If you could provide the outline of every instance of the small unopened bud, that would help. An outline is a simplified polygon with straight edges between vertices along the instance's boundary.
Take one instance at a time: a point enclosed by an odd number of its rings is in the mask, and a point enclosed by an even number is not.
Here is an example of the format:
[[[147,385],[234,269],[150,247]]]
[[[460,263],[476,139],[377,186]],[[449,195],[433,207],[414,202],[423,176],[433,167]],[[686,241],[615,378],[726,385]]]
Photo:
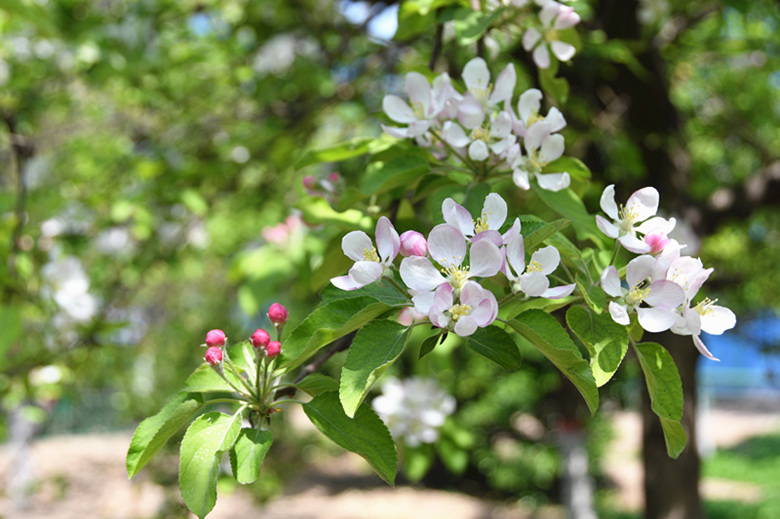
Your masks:
[[[266,354],[269,359],[275,357],[279,355],[281,351],[281,343],[278,341],[271,341],[266,347]]]
[[[273,303],[270,307],[268,311],[268,316],[270,321],[277,327],[285,324],[288,318],[288,312],[286,308],[282,305],[278,303]]]
[[[210,347],[216,346],[219,347],[224,346],[226,342],[226,335],[222,330],[218,329],[212,329],[207,333],[206,340],[206,345]]]
[[[657,254],[663,251],[667,244],[669,244],[670,240],[666,234],[661,232],[654,232],[646,235],[644,239],[645,243],[651,247],[650,254]]]
[[[333,183],[337,183],[340,179],[340,175],[336,172],[329,173],[328,180]]]
[[[315,177],[310,175],[308,175],[303,178],[303,185],[306,190],[313,190],[316,186],[316,182],[317,182]]]
[[[251,341],[254,348],[258,349],[267,347],[271,340],[270,336],[268,332],[262,329],[258,329],[251,335]]]
[[[400,235],[400,254],[406,257],[411,256],[418,256],[425,257],[427,254],[427,243],[425,238],[421,233],[411,230],[405,232]]]
[[[207,350],[205,356],[205,361],[212,366],[217,366],[222,363],[223,355],[221,348],[214,346],[210,346]]]

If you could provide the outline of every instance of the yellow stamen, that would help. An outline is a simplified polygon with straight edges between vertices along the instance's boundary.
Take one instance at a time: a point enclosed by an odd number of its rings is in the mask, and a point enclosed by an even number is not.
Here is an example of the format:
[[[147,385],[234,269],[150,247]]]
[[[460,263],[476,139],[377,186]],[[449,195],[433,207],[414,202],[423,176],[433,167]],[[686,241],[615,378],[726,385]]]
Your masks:
[[[631,288],[625,298],[626,303],[631,306],[636,305],[640,303],[645,300],[651,291],[650,287],[643,288],[643,283],[638,285]]]
[[[714,311],[713,307],[715,303],[716,303],[718,299],[712,300],[706,298],[693,308],[694,310],[702,316],[712,315]]]
[[[459,262],[453,261],[453,263],[447,268],[441,270],[443,274],[447,276],[448,280],[455,291],[459,291],[463,286],[467,280],[469,272],[469,267],[465,266],[457,266]],[[452,260],[455,260],[454,256]]]
[[[493,212],[483,212],[481,216],[475,221],[473,221],[475,230],[475,233],[479,233],[485,231],[489,229],[489,225],[488,220],[489,216]]]
[[[532,260],[528,265],[526,271],[526,273],[537,272],[541,272],[542,270],[542,266],[538,261],[534,260]]]
[[[473,140],[481,140],[485,142],[489,142],[490,136],[490,130],[483,128],[475,128],[470,135]]]
[[[633,227],[633,223],[638,217],[637,213],[633,206],[631,207],[625,207],[622,205],[620,205],[619,212],[619,218],[621,221],[621,230],[624,232],[628,232],[632,231]]]
[[[379,263],[381,262],[375,247],[373,247],[369,250],[368,248],[364,248],[363,255],[364,261],[370,261]]]
[[[541,116],[537,113],[533,113],[529,115],[526,127],[529,128],[535,123],[544,120],[544,117]]]
[[[450,313],[452,320],[457,321],[461,317],[470,315],[471,308],[469,305],[465,305],[457,304],[450,308]]]

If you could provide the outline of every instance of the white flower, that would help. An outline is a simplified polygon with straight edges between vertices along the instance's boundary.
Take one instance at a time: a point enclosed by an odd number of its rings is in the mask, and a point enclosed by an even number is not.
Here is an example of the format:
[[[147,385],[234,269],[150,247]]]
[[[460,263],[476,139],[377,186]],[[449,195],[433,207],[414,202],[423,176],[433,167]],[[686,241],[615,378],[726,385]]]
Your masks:
[[[508,103],[512,98],[516,81],[516,74],[513,64],[508,64],[496,79],[495,88],[490,82],[490,73],[484,59],[478,57],[469,61],[465,66],[463,70],[463,79],[466,85],[468,92],[482,104],[485,108],[497,106],[501,102]]]
[[[637,233],[648,234],[660,229],[669,229],[674,226],[674,221],[659,217],[651,218],[657,213],[659,198],[658,191],[652,187],[643,188],[633,193],[629,198],[625,207],[621,206],[619,210],[615,202],[614,184],[606,187],[601,198],[600,205],[602,209],[614,222],[609,222],[600,215],[596,216],[597,225],[602,232],[611,238],[616,238],[627,250],[639,254],[644,254],[650,252],[652,248],[650,244],[637,237]]]
[[[466,95],[458,104],[458,120],[463,127],[452,121],[446,121],[442,128],[442,137],[447,143],[456,148],[467,148],[469,159],[480,162],[489,158],[491,153],[500,155],[516,142],[516,137],[512,133],[512,119],[509,113],[502,111],[495,115],[491,115],[489,124],[483,125],[485,114],[481,105],[472,95]],[[467,136],[465,129],[470,131]]]
[[[580,22],[580,18],[571,7],[562,5],[554,1],[548,0],[536,0],[537,4],[542,5],[539,17],[542,24],[542,32],[535,28],[529,28],[524,34],[522,43],[525,50],[529,51],[533,50],[532,55],[534,61],[541,69],[549,69],[550,63],[549,49],[562,62],[568,61],[574,56],[576,49],[570,44],[559,40],[559,31],[572,27]]]
[[[405,88],[411,104],[409,104],[397,95],[389,94],[383,98],[383,110],[394,122],[408,124],[407,128],[401,128],[382,125],[383,130],[390,135],[397,138],[417,138],[419,143],[427,143],[425,136],[426,132],[436,123],[436,119],[446,107],[447,102],[452,95],[456,94],[450,83],[449,77],[446,73],[436,77],[432,86],[424,75],[414,72],[409,72],[405,78]]]
[[[548,123],[550,133],[554,133],[559,131],[565,127],[567,123],[561,112],[556,107],[552,107],[548,112],[547,116],[543,117],[540,115],[541,101],[543,95],[541,91],[537,89],[530,89],[521,94],[519,99],[517,108],[518,112],[518,117],[513,117],[513,128],[515,133],[520,136],[524,137],[528,128],[534,124],[541,121]]]
[[[456,399],[438,387],[434,380],[413,377],[402,381],[392,378],[386,380],[382,385],[382,394],[373,400],[372,407],[384,422],[395,439],[403,441],[412,448],[424,443],[434,443],[438,438],[438,430],[444,423],[447,417],[455,411]]]
[[[465,237],[470,238],[474,241],[478,238],[490,238],[498,247],[503,243],[498,231],[505,222],[507,214],[507,205],[501,196],[495,193],[491,193],[486,196],[480,217],[474,220],[468,210],[450,198],[445,199],[442,205],[442,211],[445,222],[450,225],[457,228]]]
[[[534,252],[528,265],[525,264],[525,255],[523,237],[518,234],[507,242],[505,250],[506,261],[502,267],[502,271],[512,283],[513,292],[521,291],[532,297],[542,297],[550,299],[558,299],[570,295],[577,285],[573,284],[550,288],[548,276],[555,271],[560,262],[560,255],[557,249],[552,246],[545,247]]]
[[[482,288],[477,282],[467,281],[461,289],[457,304],[453,288],[449,283],[443,283],[435,291],[433,303],[429,310],[429,319],[435,326],[446,329],[452,329],[458,336],[465,337],[473,334],[478,327],[486,327],[494,321],[498,313],[498,304],[494,295],[489,291]]]
[[[97,313],[99,304],[97,298],[89,293],[89,280],[79,259],[70,255],[62,259],[50,262],[43,266],[41,273],[46,284],[41,293],[52,298],[55,302],[67,315],[71,320],[81,323],[90,321]]]
[[[524,143],[527,155],[523,156],[519,146],[515,145],[509,148],[506,159],[513,171],[513,182],[522,189],[526,190],[530,189],[530,178],[535,176],[540,188],[552,191],[559,191],[570,186],[570,175],[566,172],[541,174],[541,171],[551,162],[561,157],[564,150],[564,139],[562,135],[551,133],[551,127],[549,123],[541,121],[531,125],[526,132]]]
[[[342,240],[342,248],[345,254],[355,262],[348,275],[332,278],[331,283],[342,290],[354,290],[360,288],[376,281],[384,274],[386,270],[392,268],[392,262],[398,254],[400,247],[400,238],[389,219],[381,217],[377,223],[376,230],[377,250],[366,233],[359,231],[353,231],[344,236]]]

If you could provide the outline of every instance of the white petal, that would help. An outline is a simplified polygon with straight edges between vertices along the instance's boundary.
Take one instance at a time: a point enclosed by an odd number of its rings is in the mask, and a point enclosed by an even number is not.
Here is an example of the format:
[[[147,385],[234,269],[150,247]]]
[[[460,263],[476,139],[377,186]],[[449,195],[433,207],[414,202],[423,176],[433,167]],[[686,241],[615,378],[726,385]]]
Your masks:
[[[477,57],[469,61],[464,68],[462,77],[469,91],[485,90],[488,88],[490,81],[490,73],[485,61],[481,58]]]
[[[643,329],[652,333],[659,333],[668,330],[676,323],[676,315],[671,311],[658,308],[637,308],[638,320]]]
[[[431,307],[434,302],[434,291],[429,291],[425,292],[420,292],[416,294],[412,297],[412,301],[414,304],[414,311],[420,314],[427,316]]]
[[[710,334],[719,335],[732,328],[736,325],[736,315],[728,308],[716,305],[712,305],[701,317],[701,327],[703,331]]]
[[[560,9],[554,23],[554,28],[558,30],[566,29],[578,24],[581,20],[579,15],[575,12],[573,8],[568,6],[562,6]]]
[[[457,105],[457,117],[459,122],[467,129],[474,129],[480,127],[485,119],[485,115],[483,107],[479,100],[471,95],[466,95]]]
[[[507,214],[507,204],[499,194],[495,193],[491,193],[486,196],[486,198],[484,203],[481,217],[487,216],[488,228],[492,230],[498,230],[505,222]]]
[[[481,277],[489,277],[498,273],[503,263],[503,256],[497,246],[489,240],[481,240],[471,245],[470,256],[470,267],[469,272],[470,276]]]
[[[553,161],[562,156],[564,149],[564,137],[559,134],[551,134],[543,142],[540,151],[540,162],[545,163],[545,164]]]
[[[354,281],[362,286],[370,284],[378,280],[381,276],[384,269],[381,264],[371,261],[357,261],[349,271],[349,275]]]
[[[442,208],[443,218],[446,223],[459,229],[464,236],[474,236],[474,222],[469,211],[459,204],[457,204],[452,198],[448,198],[443,201]]]
[[[512,280],[516,279],[525,271],[525,258],[523,238],[520,234],[516,238],[509,242],[506,247],[506,260],[509,265],[516,275],[513,275],[510,271],[506,272],[507,277]]]
[[[694,335],[693,340],[696,347],[700,353],[710,360],[719,361],[716,357],[714,357],[710,351],[706,347],[699,337],[700,336]]]
[[[505,111],[498,112],[499,113],[491,124],[490,132],[492,138],[503,138],[509,135],[512,130],[512,119],[509,113]]]
[[[622,325],[628,326],[630,323],[630,319],[627,313],[625,306],[616,303],[613,301],[609,303],[609,308],[610,314],[614,321]]]
[[[655,215],[657,211],[659,202],[659,193],[654,187],[647,187],[636,191],[629,198],[626,204],[626,209],[636,215],[636,221],[643,221]]]
[[[474,319],[469,316],[465,316],[458,320],[453,328],[453,330],[458,336],[462,337],[466,337],[471,335],[477,330],[477,325]]]
[[[401,139],[411,137],[408,132],[408,128],[401,128],[393,127],[382,124],[381,126],[384,132],[393,137]]]
[[[597,226],[603,233],[609,237],[614,239],[618,238],[620,229],[618,226],[610,222],[601,216],[596,214],[596,220]]]
[[[565,118],[557,107],[552,107],[549,111],[547,116],[544,118],[544,122],[548,123],[550,126],[550,132],[557,132],[564,128],[567,124]]]
[[[541,100],[543,96],[542,92],[537,89],[528,89],[520,97],[518,103],[518,114],[525,125],[527,125],[530,117],[539,113],[541,105]]]
[[[348,275],[337,277],[331,279],[331,283],[338,288],[342,290],[348,291],[355,290],[364,286],[363,284],[359,283],[352,278]]]
[[[468,154],[471,159],[475,161],[480,162],[486,160],[490,156],[490,152],[487,145],[484,141],[480,140],[476,140],[471,143],[468,149]]]
[[[516,73],[513,64],[509,63],[499,75],[496,80],[493,92],[488,101],[489,105],[494,105],[502,101],[509,100],[513,97],[514,89],[516,81]]]
[[[553,246],[547,246],[534,252],[531,259],[537,261],[542,267],[541,273],[546,276],[552,273],[558,266],[560,262],[560,252]]]
[[[660,280],[652,283],[649,288],[650,290],[645,300],[649,305],[659,308],[670,310],[677,308],[684,302],[685,296],[683,289],[674,282],[665,280]]]
[[[383,97],[383,109],[390,119],[397,122],[404,123],[409,123],[417,120],[413,110],[406,102],[396,95],[390,94]]]
[[[668,234],[673,230],[676,224],[676,219],[674,218],[666,219],[662,217],[654,217],[647,220],[641,224],[634,227],[636,231],[643,234],[657,233]]]
[[[629,286],[630,287],[634,287],[651,276],[655,263],[655,258],[648,255],[644,255],[633,259],[628,264],[626,268],[626,280]]]
[[[391,262],[397,256],[400,249],[400,238],[389,219],[383,216],[378,221],[376,228],[376,239],[378,252],[381,259],[386,262]]]
[[[514,222],[510,228],[502,236],[502,244],[506,245],[511,241],[520,237],[521,227],[521,222],[519,218],[516,218]]]
[[[622,246],[628,250],[637,254],[644,254],[649,253],[651,249],[650,245],[646,243],[632,234],[626,234],[618,238]]]
[[[527,131],[524,140],[525,149],[530,153],[531,150],[538,150],[550,134],[548,124],[542,121],[540,121],[530,126]]]
[[[577,284],[570,284],[568,285],[564,285],[557,287],[550,288],[540,296],[549,299],[559,299],[570,295],[574,290]]]
[[[536,179],[540,187],[549,191],[556,192],[569,187],[571,179],[568,173],[562,173],[537,174]]]
[[[530,28],[524,33],[522,43],[524,50],[529,51],[537,44],[541,38],[541,34],[536,28]]]
[[[530,190],[530,184],[528,175],[527,171],[520,169],[514,169],[513,172],[513,183],[521,189],[526,190]]]
[[[429,235],[428,240],[428,248],[432,258],[441,265],[446,267],[460,265],[463,261],[466,255],[467,249],[466,240],[462,233],[455,227],[447,224],[440,224],[433,229]]]
[[[461,148],[466,146],[472,141],[465,133],[462,127],[450,121],[445,121],[442,131],[442,138],[449,144],[457,148]]]
[[[418,103],[426,113],[431,103],[431,87],[426,77],[419,73],[415,72],[406,73],[405,81],[405,85],[408,96],[413,103]]]
[[[522,291],[529,296],[536,297],[540,296],[548,290],[549,286],[549,280],[545,275],[538,271],[534,271],[520,276],[520,286]]]
[[[373,243],[366,233],[362,231],[352,231],[342,238],[342,248],[346,256],[355,261],[364,261],[364,252],[373,250]]]
[[[548,49],[546,44],[542,42],[533,50],[532,56],[534,61],[540,68],[545,69],[549,68],[550,64],[550,58]]]
[[[402,279],[407,287],[419,292],[425,292],[432,291],[446,281],[446,280],[439,271],[427,258],[416,256],[410,256],[402,260],[399,271]]]
[[[553,53],[559,60],[564,62],[568,61],[575,55],[576,51],[575,47],[571,44],[559,41],[553,41],[549,43]]]
[[[619,218],[618,208],[615,199],[615,195],[614,184],[611,184],[604,189],[600,201],[600,207],[611,219],[617,221]]]
[[[564,7],[562,5],[556,2],[546,2],[539,13],[539,18],[542,23],[545,27],[550,27],[554,18],[559,14],[559,10]]]
[[[613,266],[609,266],[601,273],[600,283],[603,290],[609,295],[613,297],[619,297],[623,295],[622,293],[619,275],[617,269]]]

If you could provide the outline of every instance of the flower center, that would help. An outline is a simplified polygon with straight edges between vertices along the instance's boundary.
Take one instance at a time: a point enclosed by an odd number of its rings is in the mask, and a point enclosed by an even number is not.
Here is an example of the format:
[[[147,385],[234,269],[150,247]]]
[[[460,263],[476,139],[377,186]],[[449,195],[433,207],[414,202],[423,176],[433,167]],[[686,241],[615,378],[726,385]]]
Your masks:
[[[558,41],[560,37],[559,35],[559,31],[554,29],[553,29],[546,32],[544,37],[545,41],[550,42]]]
[[[645,300],[651,291],[651,287],[645,287],[644,282],[631,288],[628,293],[625,297],[626,304],[630,306],[638,305]]]
[[[479,100],[484,103],[488,100],[489,97],[492,90],[492,83],[490,83],[484,88],[476,88],[470,89],[470,92]]]
[[[412,102],[411,105],[413,111],[413,115],[419,120],[425,118],[425,107],[419,102]]]
[[[457,304],[452,306],[450,310],[450,314],[453,321],[457,321],[461,317],[469,315],[471,311],[471,307],[468,305]]]
[[[619,209],[619,215],[621,231],[625,233],[633,232],[633,223],[638,217],[637,212],[631,207],[624,207],[622,204]]]
[[[473,221],[474,225],[475,233],[479,233],[485,231],[489,229],[489,222],[488,220],[489,216],[493,212],[483,212],[481,216],[475,221]]]
[[[526,128],[530,128],[534,123],[545,120],[543,119],[545,118],[541,116],[536,112],[529,114],[528,120],[526,124]]]
[[[528,154],[527,165],[531,166],[528,168],[529,172],[539,173],[547,164],[547,162],[542,161],[538,150],[528,150]]]
[[[478,127],[480,128],[475,128],[472,132],[471,136],[472,140],[476,141],[477,140],[481,140],[485,142],[485,143],[489,142],[490,136],[490,130],[484,128]]]
[[[453,262],[448,268],[442,269],[442,273],[446,275],[448,280],[455,291],[459,291],[463,287],[469,276],[469,267],[465,266],[459,266]]]
[[[368,248],[364,248],[363,253],[363,257],[364,261],[370,261],[374,262],[381,263],[380,259],[378,255],[375,247],[373,247],[369,250]]]
[[[712,300],[708,298],[706,298],[693,308],[695,311],[702,316],[712,315],[714,311],[713,307],[717,300],[718,299]]]
[[[538,261],[534,260],[532,260],[528,265],[526,271],[526,273],[537,272],[541,272],[542,270],[542,266]]]

